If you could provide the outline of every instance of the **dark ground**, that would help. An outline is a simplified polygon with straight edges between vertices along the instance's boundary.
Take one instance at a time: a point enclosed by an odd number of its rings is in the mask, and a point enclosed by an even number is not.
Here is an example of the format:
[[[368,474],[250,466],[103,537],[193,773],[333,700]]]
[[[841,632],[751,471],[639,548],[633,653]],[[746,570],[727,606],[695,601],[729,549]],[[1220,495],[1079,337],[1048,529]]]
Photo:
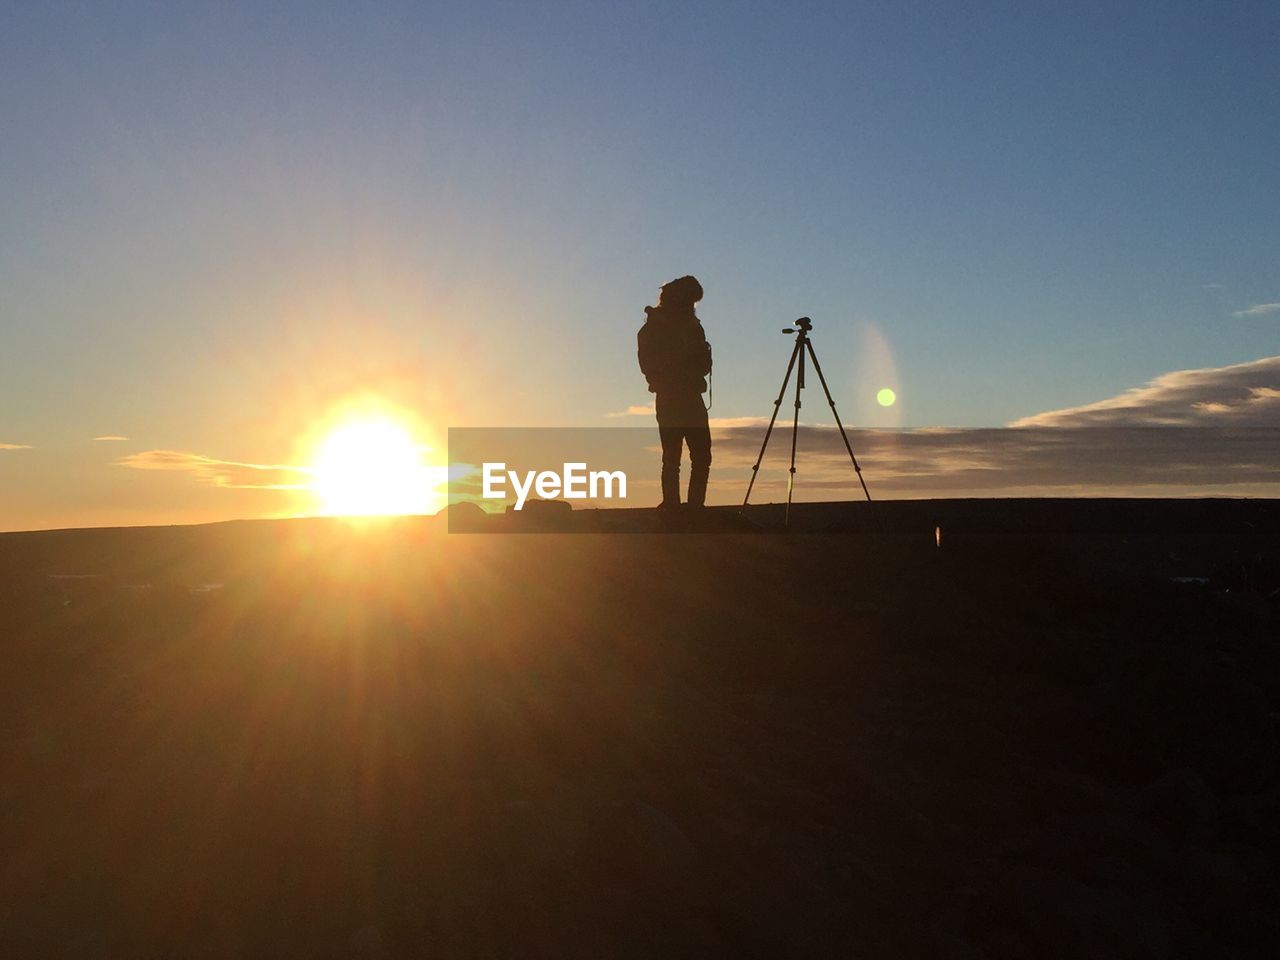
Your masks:
[[[972,501],[884,505],[879,532],[870,533],[862,506],[803,507],[797,523],[825,534],[665,536],[448,536],[441,521],[396,521],[357,528],[329,520],[0,535],[0,941],[7,956],[858,957],[1280,957],[1280,629],[1276,606],[1280,505],[1274,501]]]

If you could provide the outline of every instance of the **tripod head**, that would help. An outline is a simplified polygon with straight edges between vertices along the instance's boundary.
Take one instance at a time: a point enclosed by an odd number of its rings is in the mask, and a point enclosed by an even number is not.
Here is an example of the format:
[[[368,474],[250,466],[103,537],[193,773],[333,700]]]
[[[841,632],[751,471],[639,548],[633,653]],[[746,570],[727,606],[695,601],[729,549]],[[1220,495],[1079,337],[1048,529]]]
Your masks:
[[[782,330],[783,334],[792,334],[799,333],[806,334],[810,332],[812,328],[812,322],[810,318],[806,317],[800,317],[795,323],[795,328],[789,327]]]

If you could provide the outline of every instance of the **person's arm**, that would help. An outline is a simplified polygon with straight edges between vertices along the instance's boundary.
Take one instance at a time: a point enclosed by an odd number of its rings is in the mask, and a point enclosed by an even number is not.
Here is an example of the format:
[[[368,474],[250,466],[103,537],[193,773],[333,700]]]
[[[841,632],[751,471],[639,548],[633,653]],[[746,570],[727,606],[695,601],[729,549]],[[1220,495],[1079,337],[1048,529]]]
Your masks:
[[[696,348],[696,361],[695,366],[700,376],[704,377],[710,374],[712,367],[712,353],[711,346],[706,338],[705,331],[699,321],[697,325],[697,340],[699,344]]]
[[[646,325],[640,329],[637,335],[637,352],[639,365],[642,373],[645,376],[649,392],[655,392],[654,381],[656,370],[654,346],[651,341],[651,332]]]

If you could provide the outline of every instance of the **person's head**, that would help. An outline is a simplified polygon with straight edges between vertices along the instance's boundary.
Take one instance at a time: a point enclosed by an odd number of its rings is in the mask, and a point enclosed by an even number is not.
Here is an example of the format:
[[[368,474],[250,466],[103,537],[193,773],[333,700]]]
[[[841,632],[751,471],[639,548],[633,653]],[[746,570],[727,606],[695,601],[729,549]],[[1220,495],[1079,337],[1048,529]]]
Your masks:
[[[695,304],[701,300],[704,292],[702,286],[694,276],[684,276],[664,284],[660,289],[658,306],[667,309],[692,311]]]

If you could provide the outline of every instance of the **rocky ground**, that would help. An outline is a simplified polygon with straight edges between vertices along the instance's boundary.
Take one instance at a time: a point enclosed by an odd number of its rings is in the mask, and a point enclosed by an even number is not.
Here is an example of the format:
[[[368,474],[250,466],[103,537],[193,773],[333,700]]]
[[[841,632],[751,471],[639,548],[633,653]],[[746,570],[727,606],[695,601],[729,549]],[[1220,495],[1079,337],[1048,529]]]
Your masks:
[[[1142,523],[975,522],[964,509],[904,508],[874,531],[840,513],[809,512],[810,534],[466,536],[428,520],[366,525],[303,521],[0,536],[3,670],[0,674],[0,939],[14,956],[651,957],[655,956],[1270,957],[1280,955],[1280,625],[1276,612],[1275,510],[1255,503],[1253,514],[1207,509],[1198,521],[1143,505]]]

